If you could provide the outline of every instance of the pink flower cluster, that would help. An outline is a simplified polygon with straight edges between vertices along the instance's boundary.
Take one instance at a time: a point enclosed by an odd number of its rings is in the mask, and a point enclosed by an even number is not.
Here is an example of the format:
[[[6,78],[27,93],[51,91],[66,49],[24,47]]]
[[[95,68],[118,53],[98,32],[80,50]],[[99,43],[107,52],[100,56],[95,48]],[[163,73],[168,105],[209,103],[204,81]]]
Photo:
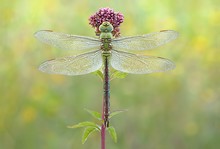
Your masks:
[[[113,36],[118,37],[120,36],[120,29],[119,27],[122,22],[123,22],[124,18],[123,14],[122,14],[118,12],[114,12],[114,10],[109,8],[100,8],[102,9],[98,9],[100,10],[94,14],[95,15],[90,16],[89,20],[89,24],[97,30],[95,31],[97,36],[101,35],[100,34],[99,27],[102,23],[102,22],[106,21],[110,22],[113,26],[114,28],[113,33],[112,31]]]

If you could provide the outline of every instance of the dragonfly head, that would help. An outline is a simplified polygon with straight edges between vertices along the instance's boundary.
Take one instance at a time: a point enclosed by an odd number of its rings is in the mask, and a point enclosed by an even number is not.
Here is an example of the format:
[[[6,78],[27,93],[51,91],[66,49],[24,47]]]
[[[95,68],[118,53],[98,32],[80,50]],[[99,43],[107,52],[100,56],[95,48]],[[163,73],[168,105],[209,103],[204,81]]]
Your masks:
[[[99,26],[99,30],[102,32],[109,33],[113,31],[113,27],[111,23],[106,21],[104,22]]]

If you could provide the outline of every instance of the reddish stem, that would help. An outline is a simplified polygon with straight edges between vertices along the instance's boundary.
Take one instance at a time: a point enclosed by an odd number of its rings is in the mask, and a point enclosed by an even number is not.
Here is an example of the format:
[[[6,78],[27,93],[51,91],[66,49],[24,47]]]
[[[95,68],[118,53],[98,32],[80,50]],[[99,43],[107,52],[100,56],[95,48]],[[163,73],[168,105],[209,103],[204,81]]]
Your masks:
[[[101,127],[101,149],[105,149],[105,134],[106,128],[104,123],[103,123]],[[104,107],[105,103],[105,102],[103,99],[103,103],[102,116],[102,120],[104,121],[104,109],[105,105]]]
[[[106,125],[102,124],[101,131],[101,149],[105,149],[105,126]]]

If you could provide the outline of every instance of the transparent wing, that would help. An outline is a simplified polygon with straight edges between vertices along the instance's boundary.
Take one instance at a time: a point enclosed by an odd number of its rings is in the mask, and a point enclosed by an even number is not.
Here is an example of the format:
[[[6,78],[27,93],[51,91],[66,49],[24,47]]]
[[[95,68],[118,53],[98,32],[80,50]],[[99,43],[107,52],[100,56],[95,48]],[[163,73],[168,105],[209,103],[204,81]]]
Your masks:
[[[140,36],[125,37],[119,38],[114,39],[112,42],[113,49],[122,51],[137,50],[146,50],[150,49],[155,48],[162,45],[167,43],[177,38],[178,34],[176,31],[170,30],[162,30],[164,31],[156,32]]]
[[[97,51],[95,51],[79,55],[75,56],[71,56],[60,58],[50,60],[45,62],[40,65],[39,70],[40,70],[47,73],[54,74],[73,75],[81,75],[89,73],[97,70],[101,68],[102,64],[102,62],[101,51],[99,50]]]
[[[71,35],[69,34],[59,33],[47,30],[43,30],[36,32],[34,35],[37,39],[44,43],[48,44],[61,49],[68,50],[88,50],[99,49],[100,47],[100,42],[98,39],[94,38],[87,37],[81,36]]]
[[[175,68],[175,64],[171,61],[167,59],[159,57],[148,56],[138,55],[130,53],[112,50],[112,54],[110,64],[111,62],[111,66],[115,69],[126,73],[139,74],[144,74],[156,72],[162,72],[171,70]]]

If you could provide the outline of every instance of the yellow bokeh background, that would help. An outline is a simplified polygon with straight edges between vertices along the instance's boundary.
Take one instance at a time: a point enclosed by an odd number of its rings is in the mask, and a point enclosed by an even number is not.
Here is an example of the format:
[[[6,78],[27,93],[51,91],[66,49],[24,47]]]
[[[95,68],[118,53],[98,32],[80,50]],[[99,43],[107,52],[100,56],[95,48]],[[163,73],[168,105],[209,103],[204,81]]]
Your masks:
[[[93,74],[72,77],[44,74],[37,69],[40,63],[48,59],[77,53],[73,51],[64,51],[42,44],[34,38],[33,33],[41,29],[48,29],[60,32],[94,37],[94,30],[88,23],[88,18],[100,8],[109,7],[124,14],[125,19],[121,27],[121,36],[133,36],[166,29],[172,29],[178,31],[180,35],[178,39],[155,50],[147,51],[142,54],[166,57],[176,62],[176,69],[170,72],[145,75],[129,75],[124,79],[116,79],[111,82],[111,110],[128,109],[128,111],[112,119],[111,123],[118,132],[118,143],[114,143],[107,135],[107,148],[116,149],[147,149],[215,149],[220,148],[220,68],[220,0],[202,0],[198,1],[186,0],[170,0],[166,1],[152,0],[64,0],[30,0],[0,0],[0,7],[0,137],[0,149],[67,149],[100,148],[100,135],[96,133],[92,134],[84,145],[81,144],[81,135],[84,129],[69,129],[65,126],[88,120],[95,121],[92,117],[85,112],[84,108],[101,112],[102,98],[102,83],[98,77]]]

